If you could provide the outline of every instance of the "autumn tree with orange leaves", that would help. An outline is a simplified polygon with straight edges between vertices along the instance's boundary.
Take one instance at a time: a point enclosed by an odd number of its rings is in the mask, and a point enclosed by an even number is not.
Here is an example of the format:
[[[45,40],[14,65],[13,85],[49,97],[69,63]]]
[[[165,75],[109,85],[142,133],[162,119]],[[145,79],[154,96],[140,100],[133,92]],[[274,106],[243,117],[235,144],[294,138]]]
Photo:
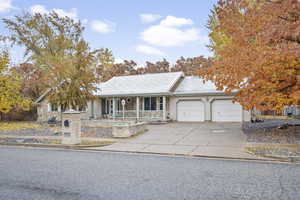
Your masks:
[[[184,72],[184,74],[189,76],[197,74],[199,71],[211,66],[211,58],[206,58],[203,56],[197,56],[199,57],[186,58],[182,57],[176,61],[176,63],[171,69],[172,72],[180,71]]]
[[[279,110],[286,105],[300,105],[300,2],[295,0],[221,0],[215,5],[207,27],[211,30],[210,35],[211,43],[210,47],[214,53],[214,57],[213,66],[199,73],[207,80],[213,80],[219,89],[223,89],[227,92],[237,92],[236,96],[236,100],[242,104],[244,108],[249,109],[256,108],[260,110]]]

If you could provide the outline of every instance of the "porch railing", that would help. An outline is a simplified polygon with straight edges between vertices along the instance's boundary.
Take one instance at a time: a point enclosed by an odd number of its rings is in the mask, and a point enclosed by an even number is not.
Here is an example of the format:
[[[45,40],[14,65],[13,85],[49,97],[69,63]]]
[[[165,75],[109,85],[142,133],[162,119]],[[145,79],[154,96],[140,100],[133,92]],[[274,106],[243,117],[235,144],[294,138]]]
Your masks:
[[[134,110],[126,110],[125,109],[124,114],[123,113],[123,111],[116,111],[115,117],[118,118],[123,118],[123,115],[124,115],[125,118],[136,118],[136,111]],[[112,115],[111,113],[111,117],[113,117]]]
[[[140,118],[145,119],[162,119],[163,117],[163,111],[159,110],[153,111],[147,111],[143,110],[145,111],[140,111],[140,115],[139,113]]]
[[[139,112],[139,118],[142,119],[162,119],[163,117],[163,111],[159,110],[153,110],[155,111],[149,110],[142,110],[140,111]],[[115,116],[118,119],[122,119],[123,117],[127,119],[135,119],[137,118],[137,114],[136,110],[125,110],[124,112],[119,110],[120,111],[116,111]],[[111,114],[108,116],[111,118],[113,118],[113,115]]]

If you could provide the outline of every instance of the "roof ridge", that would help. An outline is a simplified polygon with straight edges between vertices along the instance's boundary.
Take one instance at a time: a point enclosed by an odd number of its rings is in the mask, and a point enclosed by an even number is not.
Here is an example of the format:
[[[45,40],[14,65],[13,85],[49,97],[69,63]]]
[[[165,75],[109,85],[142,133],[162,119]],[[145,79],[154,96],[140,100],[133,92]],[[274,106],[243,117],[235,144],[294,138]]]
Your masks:
[[[174,85],[180,78],[185,76],[183,72],[166,72],[164,73],[154,73],[135,75],[120,76],[116,77],[116,76],[99,86],[101,89],[101,94],[99,93],[100,96],[111,95],[134,94],[146,94],[151,93],[160,94],[169,94],[171,89]]]
[[[122,77],[137,76],[141,76],[150,75],[165,74],[169,74],[180,73],[184,74],[184,72],[183,71],[179,71],[177,72],[160,72],[152,73],[138,74],[134,74],[124,75],[114,76],[113,78],[118,77]]]

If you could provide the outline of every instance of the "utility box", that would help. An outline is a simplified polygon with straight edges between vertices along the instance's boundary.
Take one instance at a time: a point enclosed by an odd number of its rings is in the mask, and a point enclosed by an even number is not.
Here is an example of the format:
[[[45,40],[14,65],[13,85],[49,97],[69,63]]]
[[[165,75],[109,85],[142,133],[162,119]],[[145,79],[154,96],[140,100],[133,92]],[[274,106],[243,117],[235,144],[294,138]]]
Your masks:
[[[81,113],[77,111],[67,111],[62,114],[62,144],[72,145],[81,143]]]

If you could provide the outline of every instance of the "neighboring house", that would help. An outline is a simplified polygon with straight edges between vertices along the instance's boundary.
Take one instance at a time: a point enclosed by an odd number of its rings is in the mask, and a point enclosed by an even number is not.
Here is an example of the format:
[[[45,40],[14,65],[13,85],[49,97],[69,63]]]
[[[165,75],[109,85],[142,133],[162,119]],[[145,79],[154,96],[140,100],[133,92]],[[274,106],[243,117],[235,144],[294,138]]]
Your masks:
[[[49,89],[39,97],[35,102],[37,105],[37,120],[41,122],[45,122],[49,120],[50,118],[54,117],[58,120],[60,120],[62,111],[61,107],[55,104],[51,104],[47,99],[47,95],[51,92],[51,89]],[[89,119],[89,117],[88,113],[86,109],[82,109],[82,113],[81,115],[82,119]]]
[[[299,105],[297,106],[285,106],[283,110],[283,115],[292,116],[300,116],[300,107]]]
[[[146,121],[165,121],[170,120],[186,122],[201,122],[205,121],[228,122],[250,121],[250,112],[244,111],[240,105],[232,102],[233,95],[227,95],[221,91],[217,91],[213,83],[209,81],[203,82],[203,80],[195,76],[186,76],[181,72],[171,72],[169,73],[162,73],[122,76],[117,76],[104,83],[97,85],[98,91],[95,93],[96,99],[88,102],[88,106],[83,118],[106,119],[128,119]],[[45,98],[47,94],[38,99],[38,121],[45,121],[51,116],[58,115],[60,111],[57,107],[49,104]],[[122,101],[125,103],[123,111]]]

